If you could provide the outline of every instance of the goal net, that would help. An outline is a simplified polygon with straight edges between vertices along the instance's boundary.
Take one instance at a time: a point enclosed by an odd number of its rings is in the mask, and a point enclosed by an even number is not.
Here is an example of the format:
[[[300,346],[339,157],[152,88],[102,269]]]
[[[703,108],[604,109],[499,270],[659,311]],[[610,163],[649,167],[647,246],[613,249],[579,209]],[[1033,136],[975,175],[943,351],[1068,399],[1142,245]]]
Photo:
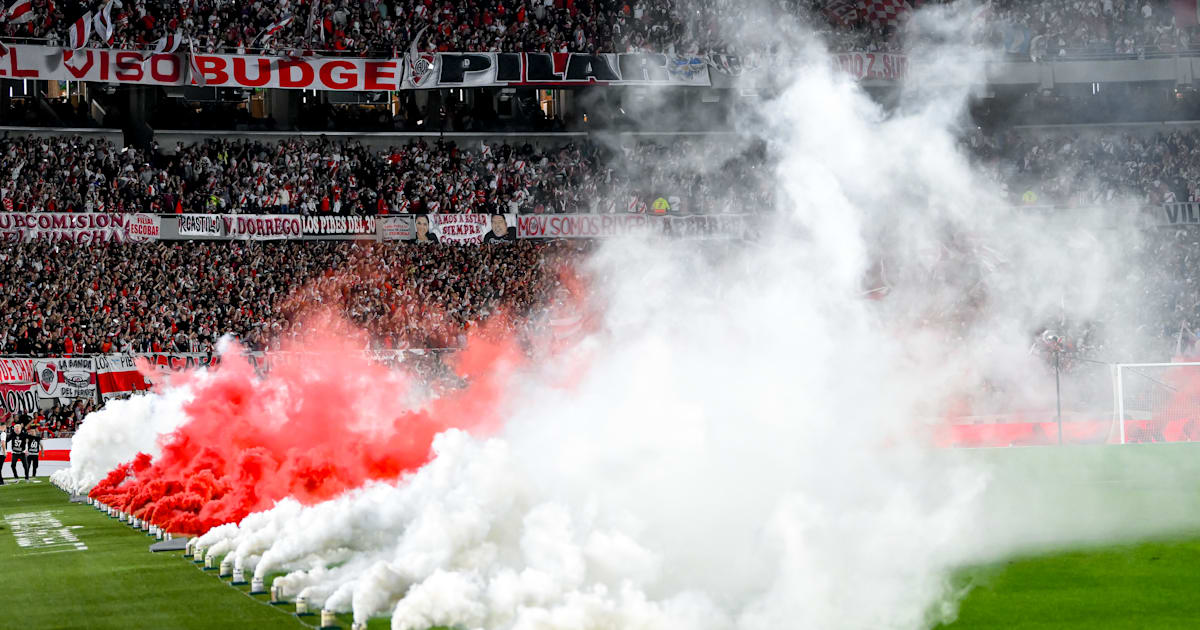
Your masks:
[[[1200,441],[1200,363],[1116,364],[1116,414],[1120,443]]]

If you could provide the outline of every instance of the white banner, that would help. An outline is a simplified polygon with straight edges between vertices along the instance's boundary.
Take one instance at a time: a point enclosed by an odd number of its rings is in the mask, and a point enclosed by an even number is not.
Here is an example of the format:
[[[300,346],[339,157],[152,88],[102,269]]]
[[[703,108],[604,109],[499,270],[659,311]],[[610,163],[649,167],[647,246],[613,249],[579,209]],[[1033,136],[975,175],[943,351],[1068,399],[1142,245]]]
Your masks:
[[[154,241],[159,239],[161,227],[159,216],[151,214],[139,214],[132,214],[130,218],[126,223],[126,232],[128,240],[137,242]]]
[[[372,216],[308,216],[303,218],[303,234],[308,235],[374,235],[376,231],[376,218]]]
[[[517,237],[516,222],[516,215],[454,214],[419,215],[415,221],[415,239],[419,242],[426,240],[426,232],[431,236],[428,240],[436,242],[462,244],[478,244],[515,241]]]
[[[178,232],[179,236],[200,237],[218,237],[223,235],[221,215],[205,214],[180,214],[178,218]]]
[[[34,360],[39,396],[43,398],[95,398],[96,393],[95,366],[93,358],[69,357],[55,357]]]
[[[207,87],[279,88],[342,91],[388,91],[400,89],[403,62],[399,59],[370,59],[331,57],[281,57],[275,56],[196,54],[195,66]],[[9,53],[0,59],[0,76],[19,79],[78,81],[179,86],[200,84],[191,75],[187,53],[163,53],[150,55],[145,51],[102,49],[73,50],[43,46],[9,45]]]
[[[668,237],[699,239],[737,239],[749,237],[751,226],[762,219],[749,215],[698,215],[681,217],[633,215],[518,215],[516,219],[517,233],[520,238],[603,238],[645,233]]]
[[[222,215],[221,220],[225,235],[234,238],[252,240],[271,240],[300,239],[303,233],[300,215]]]
[[[187,214],[178,216],[178,234],[183,237],[222,237],[234,239],[259,240],[273,240],[298,239],[303,236],[302,216],[298,215],[246,215]]]
[[[34,213],[0,213],[0,239],[9,242],[43,240],[75,242],[80,244],[156,240],[158,236],[159,217],[153,215],[121,213],[60,213],[38,212]]]
[[[854,76],[857,80],[876,80],[895,81],[907,78],[908,72],[908,60],[905,55],[886,53],[862,52],[835,53],[832,60],[834,67]]]
[[[383,240],[387,241],[398,240],[410,240],[415,238],[414,224],[414,220],[412,216],[382,216],[377,219],[380,230],[380,234]],[[428,225],[428,219],[425,224]]]

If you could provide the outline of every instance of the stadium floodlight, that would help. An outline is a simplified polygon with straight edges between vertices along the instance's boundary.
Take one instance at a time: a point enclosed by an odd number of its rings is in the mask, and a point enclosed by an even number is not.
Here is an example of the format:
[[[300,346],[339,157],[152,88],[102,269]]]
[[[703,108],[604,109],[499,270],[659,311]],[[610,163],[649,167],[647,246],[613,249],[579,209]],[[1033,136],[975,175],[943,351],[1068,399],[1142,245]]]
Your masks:
[[[227,556],[220,562],[218,575],[223,578],[232,576],[232,562],[231,557]]]
[[[232,584],[238,585],[245,584],[244,570],[240,567],[234,567],[232,575]]]
[[[250,594],[261,594],[266,592],[263,578],[259,576],[255,576],[251,579]]]
[[[327,608],[323,608],[321,611],[320,625],[318,626],[323,629],[337,627],[336,623],[336,619],[333,611]]]
[[[311,614],[308,609],[308,598],[304,595],[298,595],[295,601],[295,611],[298,616],[305,616]]]

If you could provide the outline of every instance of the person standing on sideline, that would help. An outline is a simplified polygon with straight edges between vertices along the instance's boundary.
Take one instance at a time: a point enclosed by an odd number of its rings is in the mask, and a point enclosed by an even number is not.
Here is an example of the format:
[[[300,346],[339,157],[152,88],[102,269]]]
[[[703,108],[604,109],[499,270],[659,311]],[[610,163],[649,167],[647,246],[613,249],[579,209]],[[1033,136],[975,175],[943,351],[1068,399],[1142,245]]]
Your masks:
[[[7,453],[7,435],[11,432],[11,428],[0,425],[0,446],[0,485],[4,485],[5,483],[3,479],[2,469]]]
[[[11,468],[14,480],[19,481],[20,478],[17,472],[17,464],[19,460],[24,470],[26,466],[24,458],[25,448],[25,436],[23,432],[23,428],[21,424],[15,423],[11,432],[7,437],[8,446],[9,450],[12,455]]]
[[[24,464],[26,481],[30,480],[32,470],[32,476],[36,478],[40,454],[42,449],[42,440],[39,429],[35,426],[27,432],[25,442],[25,460]]]

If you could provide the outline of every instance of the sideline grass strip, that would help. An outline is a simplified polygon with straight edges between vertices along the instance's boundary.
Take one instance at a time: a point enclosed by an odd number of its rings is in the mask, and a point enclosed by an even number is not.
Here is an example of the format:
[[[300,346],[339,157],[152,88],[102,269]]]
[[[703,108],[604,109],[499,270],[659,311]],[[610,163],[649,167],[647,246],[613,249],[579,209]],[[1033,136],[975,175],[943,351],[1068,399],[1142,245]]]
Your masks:
[[[42,629],[209,629],[213,628],[300,629],[306,627],[286,611],[257,603],[238,594],[172,553],[150,554],[147,549],[153,540],[83,504],[69,504],[66,496],[42,478],[42,482],[0,486],[0,573],[5,579],[4,607],[22,627]],[[72,545],[58,542],[57,534],[42,536],[47,516],[61,523],[87,550],[65,550]],[[34,524],[24,530],[36,534],[27,547],[18,546],[12,527],[22,521]],[[51,547],[44,546],[47,538],[58,543]],[[40,517],[18,516],[47,513]]]

